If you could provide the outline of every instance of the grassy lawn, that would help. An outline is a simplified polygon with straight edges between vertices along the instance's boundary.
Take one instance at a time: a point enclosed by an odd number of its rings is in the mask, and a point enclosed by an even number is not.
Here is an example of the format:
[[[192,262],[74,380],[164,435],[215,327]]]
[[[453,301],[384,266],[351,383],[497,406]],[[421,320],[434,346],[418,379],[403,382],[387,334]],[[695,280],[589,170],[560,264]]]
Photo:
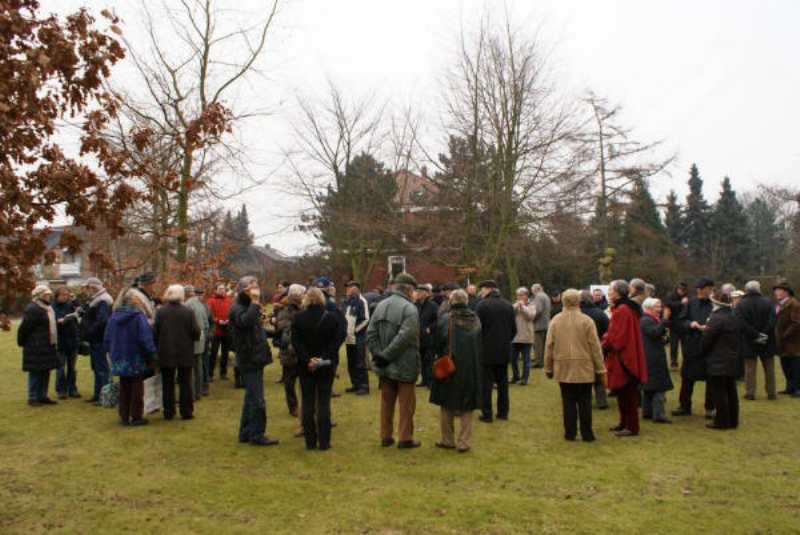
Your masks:
[[[242,393],[229,383],[213,383],[211,396],[198,403],[194,421],[165,423],[159,415],[152,415],[150,427],[122,429],[114,412],[70,399],[52,407],[29,408],[25,403],[25,381],[13,333],[0,333],[0,533],[246,533],[453,533],[800,533],[800,400],[743,402],[742,428],[734,432],[707,431],[699,415],[667,427],[644,423],[640,438],[617,439],[605,430],[615,423],[616,410],[595,413],[596,444],[566,443],[562,438],[560,402],[556,386],[537,370],[532,386],[511,388],[511,421],[489,425],[477,423],[473,451],[465,456],[432,447],[438,438],[437,410],[427,402],[427,392],[418,389],[417,434],[424,447],[413,451],[379,448],[377,390],[367,397],[335,399],[333,449],[328,452],[306,452],[302,440],[291,438],[296,424],[286,411],[281,385],[272,384],[280,370],[276,364],[267,368],[268,431],[283,442],[276,448],[256,448],[236,443]],[[86,356],[79,359],[79,385],[83,394],[90,392],[91,376]],[[671,392],[668,404],[674,406],[677,393]],[[337,389],[346,387],[343,373]]]

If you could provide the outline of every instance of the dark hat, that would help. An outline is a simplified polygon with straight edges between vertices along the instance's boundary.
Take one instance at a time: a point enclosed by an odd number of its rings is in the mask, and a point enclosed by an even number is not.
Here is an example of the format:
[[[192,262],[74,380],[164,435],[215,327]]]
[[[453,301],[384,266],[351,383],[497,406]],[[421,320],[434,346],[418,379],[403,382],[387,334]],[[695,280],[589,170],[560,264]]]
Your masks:
[[[677,287],[684,289],[686,289],[688,288],[688,284],[684,281],[682,281],[677,284]]]
[[[332,282],[328,277],[322,276],[317,278],[314,282],[314,286],[318,288],[328,288],[332,286]]]
[[[194,291],[195,295],[201,296],[205,294],[205,289],[200,287],[195,287]]]
[[[416,290],[420,291],[431,292],[431,288],[426,284],[418,284],[416,288]]]
[[[444,285],[442,289],[445,291],[454,291],[462,288],[455,282],[449,282]]]
[[[156,277],[154,273],[150,272],[146,272],[137,276],[134,282],[135,285],[143,285],[150,284],[156,282]]]
[[[354,280],[349,280],[345,285],[346,288],[353,287],[355,287],[361,289],[361,287],[359,283],[358,282]]]
[[[781,280],[773,286],[773,291],[777,289],[781,289],[786,291],[787,292],[792,296],[796,295],[795,294],[793,289],[786,280]]]
[[[434,284],[432,288],[433,293],[439,293],[443,290],[442,285],[438,284]]]
[[[417,286],[417,282],[415,278],[411,275],[404,272],[402,272],[395,276],[393,280],[393,284],[404,284],[409,285],[415,287]]]
[[[494,289],[498,288],[497,282],[491,279],[487,279],[487,280],[482,281],[478,284],[479,288],[489,288]]]
[[[696,290],[697,289],[701,289],[714,286],[714,281],[709,278],[704,277],[699,279],[698,280],[695,285]]]

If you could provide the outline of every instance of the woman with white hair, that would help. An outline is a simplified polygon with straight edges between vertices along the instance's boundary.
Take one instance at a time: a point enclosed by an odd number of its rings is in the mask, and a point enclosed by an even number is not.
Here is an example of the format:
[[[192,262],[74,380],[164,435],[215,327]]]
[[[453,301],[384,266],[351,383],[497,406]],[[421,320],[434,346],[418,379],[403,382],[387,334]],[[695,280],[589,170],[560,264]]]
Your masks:
[[[191,310],[183,305],[185,294],[183,285],[170,285],[163,296],[166,304],[158,309],[155,317],[154,336],[158,350],[158,363],[162,373],[164,417],[167,420],[173,420],[175,412],[175,387],[176,373],[179,389],[179,403],[181,416],[184,420],[193,419],[192,369],[195,363],[194,352],[194,342],[200,338],[200,329]]]
[[[651,297],[644,300],[642,307],[644,313],[641,318],[640,325],[647,364],[647,381],[643,386],[643,405],[642,409],[643,419],[651,419],[654,423],[667,424],[672,422],[667,419],[665,406],[666,398],[665,392],[673,389],[673,385],[669,371],[665,346],[668,342],[667,330],[670,323],[662,318],[662,304],[660,300]]]
[[[579,308],[580,292],[574,289],[567,289],[562,296],[563,311],[550,321],[545,347],[545,370],[547,377],[558,381],[561,391],[563,411],[564,436],[567,441],[575,441],[579,421],[582,440],[590,443],[596,439],[592,429],[591,395],[593,386],[599,376],[604,384],[605,371],[602,352],[594,321],[588,316],[582,313]]]
[[[536,317],[536,307],[529,300],[529,293],[526,287],[519,287],[516,292],[517,301],[513,304],[517,332],[512,342],[511,366],[513,378],[512,383],[523,386],[528,384],[531,366],[531,351],[534,341],[535,334],[534,327],[534,321]],[[519,363],[520,357],[523,363],[523,370],[520,376]]]
[[[57,325],[54,311],[51,305],[53,293],[49,287],[40,284],[32,291],[32,302],[25,309],[22,321],[17,332],[17,345],[22,348],[22,365],[23,371],[28,372],[28,402],[30,406],[52,405],[58,403],[48,397],[48,392],[50,371],[59,367],[59,357],[57,351]]]

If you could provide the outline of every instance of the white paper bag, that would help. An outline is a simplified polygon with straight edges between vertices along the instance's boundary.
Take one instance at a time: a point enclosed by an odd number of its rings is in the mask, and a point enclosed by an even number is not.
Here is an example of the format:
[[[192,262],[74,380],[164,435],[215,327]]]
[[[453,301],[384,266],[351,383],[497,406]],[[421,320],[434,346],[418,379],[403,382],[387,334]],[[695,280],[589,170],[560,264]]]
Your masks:
[[[144,380],[144,414],[150,414],[163,408],[163,400],[162,377],[160,373]]]

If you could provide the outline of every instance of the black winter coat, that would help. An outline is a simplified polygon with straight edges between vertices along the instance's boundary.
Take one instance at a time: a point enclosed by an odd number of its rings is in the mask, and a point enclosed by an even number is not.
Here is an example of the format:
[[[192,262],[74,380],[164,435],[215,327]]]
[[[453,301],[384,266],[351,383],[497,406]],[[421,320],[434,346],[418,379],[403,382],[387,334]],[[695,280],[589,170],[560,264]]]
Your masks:
[[[52,304],[57,322],[58,344],[58,351],[63,354],[73,354],[78,350],[79,340],[79,326],[77,316],[72,316],[60,323],[57,321],[70,315],[75,313],[79,305],[73,301],[69,301],[65,303],[60,303],[56,302]]]
[[[713,306],[710,300],[701,300],[694,298],[684,307],[680,316],[677,320],[673,320],[673,324],[678,330],[682,338],[683,362],[681,373],[683,379],[691,381],[700,381],[705,380],[706,374],[705,354],[703,343],[703,331],[689,328],[692,322],[696,321],[701,325],[706,325],[711,315]]]
[[[338,342],[339,334],[338,319],[330,312],[319,306],[313,306],[295,315],[292,325],[292,343],[298,359],[298,375],[303,376],[313,375],[307,366],[311,359],[315,357],[336,362],[339,346]]]
[[[25,308],[22,321],[17,331],[17,344],[23,349],[22,356],[22,368],[25,372],[53,370],[59,366],[59,359],[56,346],[50,343],[49,321],[47,312],[40,306],[35,303],[31,303]]]
[[[167,368],[192,367],[195,363],[194,342],[199,340],[201,332],[200,327],[197,323],[193,311],[179,303],[168,303],[156,311],[154,326],[154,338],[158,351],[158,360],[159,366]]]
[[[664,304],[669,309],[671,314],[671,318],[676,319],[680,317],[682,313],[684,305],[683,305],[682,301],[685,296],[680,296],[677,292],[673,292],[666,300]]]
[[[580,307],[581,312],[589,317],[594,321],[599,339],[602,340],[603,337],[608,329],[609,323],[609,318],[601,308],[596,305],[581,302]]]
[[[262,324],[262,313],[261,308],[257,303],[253,303],[249,295],[243,292],[238,294],[236,301],[231,307],[229,315],[233,348],[236,353],[236,364],[239,369],[244,371],[261,369],[265,366],[272,363],[272,355],[267,343],[267,336]]]
[[[740,321],[734,314],[732,308],[722,307],[713,312],[702,337],[703,350],[706,355],[706,369],[708,376],[737,377],[739,369],[738,362],[741,333]]]
[[[768,357],[774,356],[776,352],[775,335],[776,314],[773,302],[769,299],[756,292],[748,292],[742,299],[735,311],[737,315],[741,320],[744,332],[742,337],[741,350],[743,358]],[[758,344],[754,341],[758,333],[768,334],[768,340],[766,344]]]
[[[420,349],[423,350],[433,349],[437,327],[438,317],[438,308],[430,298],[416,304],[419,313],[420,329]]]
[[[498,291],[495,291],[480,301],[475,311],[480,321],[482,329],[482,339],[483,351],[481,363],[485,365],[497,365],[508,364],[510,360],[512,341],[517,333],[514,309],[510,303],[501,297]]]
[[[673,389],[673,385],[668,367],[665,346],[669,322],[659,322],[648,314],[643,314],[640,323],[644,349],[647,362],[648,382],[642,387],[645,392],[665,392]]]
[[[104,336],[107,323],[112,311],[112,307],[110,303],[104,300],[98,300],[94,306],[89,306],[82,320],[81,329],[82,327],[82,339],[93,345],[99,345],[103,343]]]

